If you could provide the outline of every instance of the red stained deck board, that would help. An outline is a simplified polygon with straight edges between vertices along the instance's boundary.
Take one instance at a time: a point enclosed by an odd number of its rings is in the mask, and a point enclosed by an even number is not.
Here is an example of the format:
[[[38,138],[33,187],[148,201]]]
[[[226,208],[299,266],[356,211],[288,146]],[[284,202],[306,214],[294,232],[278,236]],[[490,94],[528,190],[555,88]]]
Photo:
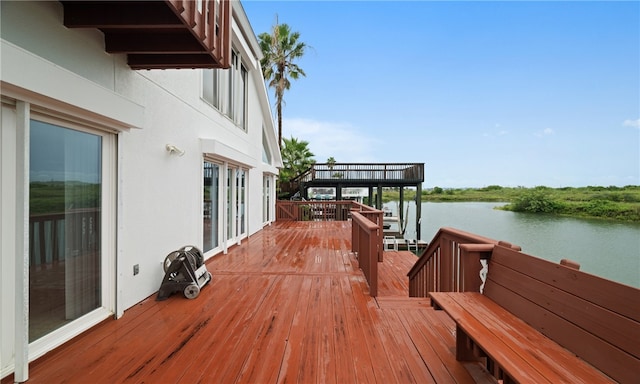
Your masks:
[[[235,383],[427,383],[470,382],[470,376],[465,367],[455,360],[454,322],[444,314],[436,313],[429,305],[428,299],[409,298],[406,274],[417,258],[409,252],[385,252],[384,261],[379,264],[379,297],[370,297],[367,283],[350,248],[351,222],[283,222],[266,227],[230,250],[207,261],[207,267],[214,277],[195,300],[188,300],[177,294],[162,302],[155,302],[155,295],[127,310],[121,319],[106,321],[30,364],[30,383],[75,382],[113,383],[164,382],[181,383],[214,382]],[[2,384],[12,382],[10,376],[2,380]]]

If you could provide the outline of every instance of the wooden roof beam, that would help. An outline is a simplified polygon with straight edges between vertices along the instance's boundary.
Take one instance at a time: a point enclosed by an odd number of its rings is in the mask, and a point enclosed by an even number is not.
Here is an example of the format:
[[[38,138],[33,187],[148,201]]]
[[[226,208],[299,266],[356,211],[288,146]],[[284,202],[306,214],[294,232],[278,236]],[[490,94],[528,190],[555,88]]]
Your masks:
[[[60,0],[64,7],[64,25],[69,28],[96,28],[101,30],[105,37],[105,52],[128,54],[128,63],[132,69],[211,68],[228,68],[231,52],[231,23],[232,7],[229,0],[220,0],[219,6],[217,0],[203,0],[199,2],[191,0],[110,1]]]
[[[221,64],[215,60],[211,55],[203,53],[204,54],[176,54],[172,55],[158,54],[128,54],[128,65],[133,69],[170,69],[207,68],[220,68]]]
[[[144,2],[104,2],[82,1],[64,1],[64,25],[69,28],[97,28],[101,29],[120,28],[132,29],[163,28],[185,28],[185,26],[170,8],[163,2],[152,1]]]
[[[105,34],[105,50],[109,53],[151,54],[155,53],[160,54],[189,53],[202,53],[203,47],[190,33],[185,31],[184,33],[163,33],[159,32],[153,33],[113,33]]]

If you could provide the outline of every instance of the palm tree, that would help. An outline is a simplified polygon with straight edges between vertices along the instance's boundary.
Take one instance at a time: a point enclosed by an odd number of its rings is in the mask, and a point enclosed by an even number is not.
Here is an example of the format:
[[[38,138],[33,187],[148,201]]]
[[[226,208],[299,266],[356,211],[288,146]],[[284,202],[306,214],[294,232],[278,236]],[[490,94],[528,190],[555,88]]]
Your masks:
[[[261,63],[263,75],[269,86],[274,88],[275,92],[278,126],[278,140],[280,147],[282,144],[282,107],[284,91],[290,89],[290,83],[289,78],[296,80],[301,76],[306,76],[305,72],[293,62],[303,56],[305,52],[306,43],[298,41],[300,37],[299,32],[291,32],[290,27],[286,24],[279,24],[276,18],[276,23],[273,27],[271,34],[267,33],[262,33],[258,36],[263,56]]]
[[[334,157],[332,156],[328,158],[326,162],[330,170],[332,170],[336,163],[336,161]]]
[[[284,139],[284,145],[282,148],[283,168],[280,172],[280,180],[283,182],[287,182],[295,177],[310,167],[315,163],[314,154],[308,149],[309,142],[303,140],[299,141],[295,138],[291,137],[290,139]]]

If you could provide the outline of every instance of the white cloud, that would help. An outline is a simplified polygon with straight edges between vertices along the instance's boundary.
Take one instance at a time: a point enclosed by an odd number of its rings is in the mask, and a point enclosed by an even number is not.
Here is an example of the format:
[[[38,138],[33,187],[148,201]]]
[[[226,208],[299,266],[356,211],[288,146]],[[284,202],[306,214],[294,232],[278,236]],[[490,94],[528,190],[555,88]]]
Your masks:
[[[536,138],[537,137],[541,137],[550,136],[555,134],[555,132],[553,129],[549,128],[546,128],[543,130],[535,133]]]
[[[623,126],[628,127],[636,128],[640,128],[640,119],[634,120],[628,119],[623,122]]]
[[[310,150],[314,153],[316,161],[321,163],[326,161],[331,156],[335,158],[337,162],[374,162],[375,156],[379,141],[375,139],[348,123],[341,123],[298,118],[283,120],[283,135],[288,138],[292,137],[302,140],[308,141]]]
[[[490,132],[485,131],[482,134],[483,137],[505,136],[510,133],[508,130],[504,129],[500,129],[500,124],[495,124],[494,128],[496,128]]]

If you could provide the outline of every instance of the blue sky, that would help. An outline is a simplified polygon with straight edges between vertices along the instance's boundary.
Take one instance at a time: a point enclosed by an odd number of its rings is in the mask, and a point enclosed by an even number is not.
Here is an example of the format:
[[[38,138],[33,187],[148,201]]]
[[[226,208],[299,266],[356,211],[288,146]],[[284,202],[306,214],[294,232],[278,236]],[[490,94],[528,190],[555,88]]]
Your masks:
[[[298,63],[308,76],[294,82],[285,97],[283,135],[308,141],[318,163],[332,156],[339,162],[426,162],[424,187],[539,186],[640,185],[640,2],[468,1],[289,1],[247,0],[242,2],[255,33],[269,32],[276,19],[291,26],[311,48]]]

